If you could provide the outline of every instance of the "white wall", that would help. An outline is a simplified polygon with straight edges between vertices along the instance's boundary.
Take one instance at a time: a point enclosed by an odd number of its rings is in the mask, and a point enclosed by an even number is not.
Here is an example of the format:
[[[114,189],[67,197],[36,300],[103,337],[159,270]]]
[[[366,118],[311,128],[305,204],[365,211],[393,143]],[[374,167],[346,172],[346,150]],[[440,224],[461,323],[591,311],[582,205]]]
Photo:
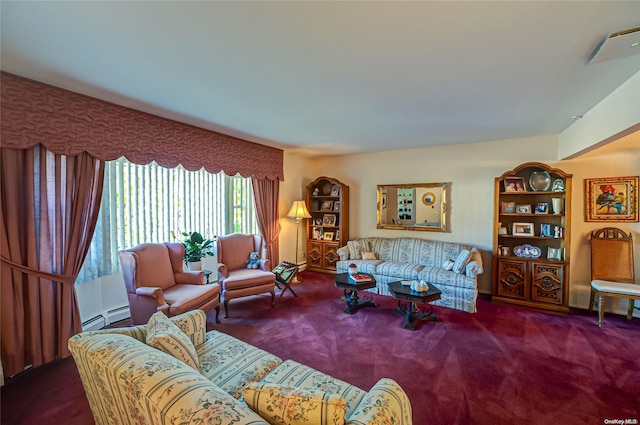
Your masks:
[[[589,149],[593,146],[607,140],[613,136],[620,134],[633,127],[637,127],[640,122],[640,71],[608,96],[591,110],[584,114],[584,118],[577,121],[559,135],[559,141],[558,158],[568,158],[575,154]]]
[[[123,278],[121,272],[120,274],[105,276],[95,280],[75,285],[76,292],[78,299],[81,320],[83,324],[83,330],[96,330],[113,322],[130,317],[130,313],[128,309],[128,301]]]
[[[286,216],[294,200],[306,200],[306,187],[314,178],[313,160],[307,156],[285,151],[284,158],[284,182],[281,182],[279,190],[280,191],[279,210],[281,230],[279,238],[279,246],[280,250],[279,261],[284,261],[295,262],[296,255],[295,250],[296,240],[296,226],[295,222]],[[300,222],[298,262],[301,263],[306,262],[306,223]],[[304,269],[303,265],[300,269]]]

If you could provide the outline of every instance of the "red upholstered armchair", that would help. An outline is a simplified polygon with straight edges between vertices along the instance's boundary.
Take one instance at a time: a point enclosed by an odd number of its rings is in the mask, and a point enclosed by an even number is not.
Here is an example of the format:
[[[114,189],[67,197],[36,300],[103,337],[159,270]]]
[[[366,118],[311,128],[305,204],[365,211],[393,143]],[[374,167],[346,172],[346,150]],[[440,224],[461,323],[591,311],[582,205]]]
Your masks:
[[[271,273],[270,261],[266,259],[260,259],[260,267],[256,269],[248,269],[245,264],[251,252],[262,253],[262,238],[258,235],[251,235],[235,233],[225,236],[218,236],[217,247],[219,281],[221,288],[221,297],[225,310],[225,318],[228,317],[228,304],[231,299],[270,292],[272,297],[271,302],[272,307],[275,299],[275,274]]]
[[[136,325],[147,323],[152,314],[158,311],[162,311],[170,317],[195,309],[200,309],[206,312],[214,308],[216,309],[216,322],[218,323],[220,288],[218,284],[205,284],[203,271],[183,271],[184,246],[179,243],[145,243],[129,249],[119,251],[118,255],[122,269],[130,307],[132,324]]]

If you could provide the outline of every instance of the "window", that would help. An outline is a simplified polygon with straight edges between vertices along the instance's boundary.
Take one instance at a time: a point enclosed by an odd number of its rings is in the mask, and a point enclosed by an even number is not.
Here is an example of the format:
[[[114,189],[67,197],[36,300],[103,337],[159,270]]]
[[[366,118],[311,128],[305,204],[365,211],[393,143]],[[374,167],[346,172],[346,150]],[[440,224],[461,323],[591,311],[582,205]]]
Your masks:
[[[191,172],[180,166],[172,169],[163,168],[154,162],[146,165],[131,164],[124,157],[107,163],[105,171],[104,191],[97,225],[88,255],[76,283],[93,280],[99,277],[118,273],[120,268],[117,256],[118,250],[132,247],[145,242],[176,241],[171,232],[181,241],[180,232],[200,231],[207,238],[237,232],[258,234],[252,191],[251,179],[239,176],[229,177],[223,173],[211,174],[203,170]]]

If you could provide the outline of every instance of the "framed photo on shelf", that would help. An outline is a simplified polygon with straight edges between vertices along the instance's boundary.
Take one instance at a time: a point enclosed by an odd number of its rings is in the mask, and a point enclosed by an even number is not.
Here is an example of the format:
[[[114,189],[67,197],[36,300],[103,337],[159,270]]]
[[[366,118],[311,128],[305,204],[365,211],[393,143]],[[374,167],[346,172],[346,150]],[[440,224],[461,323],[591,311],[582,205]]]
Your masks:
[[[504,180],[504,192],[522,192],[526,191],[524,182],[524,178],[520,177],[506,177]]]
[[[519,214],[531,214],[532,210],[531,209],[531,205],[516,205],[516,212]]]
[[[341,239],[340,234],[340,230],[336,230],[335,234],[335,238],[333,238],[337,241],[339,241]]]
[[[511,201],[502,201],[501,204],[501,213],[506,214],[510,214],[515,213],[515,202]]]
[[[551,230],[551,224],[546,224],[544,223],[540,225],[540,236],[543,237],[552,237]]]
[[[328,241],[333,241],[334,236],[334,232],[324,232],[323,239],[323,240]]]
[[[510,254],[510,250],[509,246],[500,246],[500,255],[503,256],[509,256]]]
[[[536,208],[535,213],[538,214],[547,214],[548,212],[548,203],[546,202],[540,202],[536,204]]]
[[[328,201],[324,200],[322,204],[322,208],[320,209],[327,211],[331,211],[333,208],[333,201]]]
[[[323,228],[321,227],[315,226],[317,227],[313,227],[312,232],[312,239],[317,240],[322,240],[323,236]]]
[[[325,214],[323,217],[323,225],[328,226],[335,226],[336,220],[336,215],[334,214]]]
[[[533,223],[513,223],[513,227],[512,234],[514,236],[534,236],[534,228]]]
[[[339,211],[340,209],[340,201],[334,201],[333,204],[333,211]]]
[[[585,213],[587,222],[638,222],[638,192],[639,176],[632,176],[630,177],[596,178],[591,178],[585,179]]]
[[[553,248],[549,247],[548,249],[548,253],[547,258],[549,259],[558,260],[562,260],[562,250],[558,248]]]
[[[338,197],[340,194],[340,186],[338,185],[333,185],[331,191],[330,196],[334,197]]]

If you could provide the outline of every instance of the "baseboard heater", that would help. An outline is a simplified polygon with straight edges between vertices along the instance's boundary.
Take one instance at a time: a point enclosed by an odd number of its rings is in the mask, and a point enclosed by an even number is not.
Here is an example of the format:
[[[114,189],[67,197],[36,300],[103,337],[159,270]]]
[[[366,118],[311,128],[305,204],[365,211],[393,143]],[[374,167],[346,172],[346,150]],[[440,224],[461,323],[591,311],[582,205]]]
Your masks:
[[[83,331],[87,331],[96,330],[100,329],[114,322],[126,319],[130,317],[130,313],[129,306],[125,305],[117,308],[105,311],[81,323]]]

